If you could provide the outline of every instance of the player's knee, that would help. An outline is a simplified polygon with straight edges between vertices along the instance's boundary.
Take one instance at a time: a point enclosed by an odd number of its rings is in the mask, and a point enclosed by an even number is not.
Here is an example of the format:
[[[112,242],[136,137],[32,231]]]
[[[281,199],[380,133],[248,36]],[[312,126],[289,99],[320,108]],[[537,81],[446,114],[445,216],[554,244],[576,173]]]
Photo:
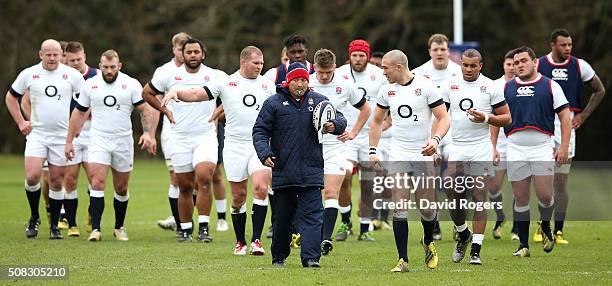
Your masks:
[[[115,191],[118,195],[124,196],[127,193],[128,189],[128,185],[126,181],[125,183],[121,182],[123,183],[118,183],[114,185]]]
[[[105,178],[101,177],[103,176],[92,175],[90,181],[92,188],[92,189],[99,190],[104,190],[105,186]]]
[[[77,187],[77,181],[75,177],[71,176],[66,176],[64,179],[64,185],[65,189],[70,190],[75,190]]]
[[[245,190],[239,190],[241,191],[236,191],[232,193],[232,205],[235,206],[241,206],[246,201],[247,195],[247,191]]]
[[[268,191],[268,184],[262,183],[258,183],[254,185],[253,189],[254,193],[254,197],[255,197],[258,199],[265,199],[266,196]]]

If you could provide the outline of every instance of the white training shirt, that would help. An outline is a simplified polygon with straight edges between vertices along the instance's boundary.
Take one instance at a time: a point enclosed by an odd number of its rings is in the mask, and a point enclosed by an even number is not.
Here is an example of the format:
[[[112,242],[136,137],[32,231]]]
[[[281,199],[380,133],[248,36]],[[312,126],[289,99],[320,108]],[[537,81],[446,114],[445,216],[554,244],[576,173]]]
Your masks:
[[[229,140],[237,142],[243,142],[247,143],[252,142],[252,129],[262,105],[265,100],[270,96],[275,94],[275,84],[270,80],[260,75],[255,79],[249,79],[245,78],[237,71],[229,76],[205,86],[206,91],[215,98],[220,97],[224,108],[226,120],[225,135],[225,140]]]
[[[379,91],[378,96],[378,106],[389,109],[393,120],[392,137],[392,142],[401,146],[405,149],[414,150],[414,152],[419,152],[429,139],[431,132],[431,126],[433,121],[432,108],[444,103],[437,89],[431,81],[421,76],[415,75],[412,81],[408,84],[404,86],[396,83],[383,85]]]
[[[215,109],[215,101],[194,102],[190,103],[186,102],[178,102],[172,101],[170,104],[176,123],[172,127],[172,134],[178,136],[198,136],[210,133],[214,133],[216,129],[215,125],[209,121]],[[218,71],[202,64],[198,72],[194,73],[188,73],[184,65],[178,68],[174,69],[157,70],[149,84],[154,91],[164,94],[171,90],[176,90],[192,88],[197,88],[211,84],[216,80],[220,80],[222,74]]]
[[[161,74],[167,73],[171,73],[171,70],[174,69],[181,68],[177,66],[173,58],[170,61],[159,67],[155,70],[154,74],[160,73]],[[166,116],[162,116],[162,130],[171,128],[171,124],[169,120]],[[170,106],[166,107],[170,109]]]
[[[358,89],[359,94],[367,100],[370,106],[371,110],[370,116],[357,137],[368,137],[369,128],[372,118],[374,117],[376,105],[378,100],[378,93],[381,86],[388,83],[388,82],[381,69],[374,65],[368,63],[365,70],[361,72],[354,71],[349,64],[346,64],[337,69],[335,73],[338,77],[354,82]],[[347,126],[346,130],[352,130],[357,120],[360,111],[351,106],[348,106],[343,114],[346,118],[347,122]],[[390,137],[390,132],[383,132],[382,139],[387,133]]]
[[[467,111],[471,108],[491,115],[495,107],[503,106],[505,102],[502,89],[486,76],[480,74],[476,80],[472,82],[465,81],[462,75],[450,77],[440,89],[441,94],[445,102],[450,104],[449,113],[453,130],[452,137],[452,141],[459,145],[466,145],[490,142],[490,137],[489,124],[484,122],[480,123],[472,122],[467,115]]]
[[[439,88],[443,86],[445,81],[454,76],[458,76],[462,75],[461,66],[449,59],[448,63],[446,68],[441,70],[436,69],[433,63],[433,60],[430,60],[418,67],[412,70],[412,72],[418,75],[421,75],[431,80],[435,86]],[[452,124],[447,133],[442,140],[439,145],[442,146],[449,144],[452,140]]]
[[[142,85],[135,79],[119,71],[117,79],[111,83],[107,83],[104,79],[101,73],[86,81],[77,102],[81,106],[87,108],[91,108],[92,120],[90,134],[105,137],[132,136],[132,126],[130,117],[134,107],[144,103],[142,96]]]
[[[326,84],[322,84],[317,78],[316,73],[310,75],[309,81],[309,85],[314,91],[327,97],[336,110],[345,115],[345,111],[351,108],[357,110],[354,106],[359,107],[366,103],[366,99],[359,91],[356,85],[352,82],[335,74],[330,83]],[[323,134],[321,143],[325,145],[334,144],[341,144],[342,142],[338,140],[336,135],[330,134]],[[347,128],[346,131],[351,130]]]
[[[64,144],[67,136],[69,115],[70,115],[70,105],[73,94],[79,93],[84,82],[83,77],[79,71],[68,66],[61,64],[53,71],[44,70],[42,62],[38,64],[25,69],[21,72],[11,86],[11,93],[15,96],[21,97],[28,89],[30,93],[31,109],[31,116],[30,121],[32,125],[33,129],[29,136],[40,136],[50,143],[59,144]]]

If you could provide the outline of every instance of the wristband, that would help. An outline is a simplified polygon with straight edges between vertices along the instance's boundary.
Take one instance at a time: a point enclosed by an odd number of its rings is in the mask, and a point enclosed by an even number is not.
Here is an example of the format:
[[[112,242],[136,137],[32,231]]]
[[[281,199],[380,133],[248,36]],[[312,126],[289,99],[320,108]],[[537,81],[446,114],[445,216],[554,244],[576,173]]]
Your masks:
[[[436,141],[438,145],[441,141],[441,137],[439,135],[435,135],[432,139]]]
[[[489,119],[489,115],[486,113],[484,113],[484,123],[488,123]]]
[[[377,153],[377,148],[375,147],[370,147],[369,150],[369,155],[376,155]]]

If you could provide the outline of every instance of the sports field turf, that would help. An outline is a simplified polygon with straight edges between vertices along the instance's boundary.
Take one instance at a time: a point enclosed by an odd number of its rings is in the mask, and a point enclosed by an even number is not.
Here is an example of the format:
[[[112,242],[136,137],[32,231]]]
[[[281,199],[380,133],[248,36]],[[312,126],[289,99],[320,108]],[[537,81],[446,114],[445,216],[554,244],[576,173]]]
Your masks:
[[[517,246],[517,242],[508,240],[509,224],[504,227],[504,238],[495,241],[490,234],[490,222],[481,255],[484,264],[480,266],[469,265],[466,259],[457,265],[450,261],[454,243],[451,239],[451,223],[443,222],[444,240],[436,243],[440,262],[436,270],[428,270],[423,263],[423,250],[417,242],[422,235],[421,222],[411,221],[409,243],[410,273],[397,274],[389,271],[396,263],[396,254],[392,231],[375,231],[376,243],[357,242],[355,234],[345,242],[335,242],[332,254],[321,259],[321,269],[303,269],[299,261],[298,251],[293,251],[284,270],[271,266],[270,239],[262,239],[267,252],[264,257],[237,257],[232,255],[235,240],[230,221],[230,231],[220,233],[215,231],[216,217],[213,210],[211,225],[214,242],[207,244],[198,243],[180,244],[175,242],[173,232],[163,230],[156,226],[156,220],[167,217],[170,213],[167,198],[168,181],[165,166],[161,160],[137,160],[131,179],[129,206],[125,225],[131,241],[125,242],[115,241],[112,235],[114,219],[111,184],[107,184],[105,213],[102,222],[103,241],[97,243],[87,242],[83,226],[88,198],[84,190],[86,184],[83,176],[80,181],[78,223],[81,228],[81,237],[54,241],[48,240],[48,224],[41,199],[42,222],[37,239],[26,239],[24,232],[29,213],[23,186],[23,157],[0,155],[0,266],[13,265],[69,265],[69,281],[22,281],[0,280],[0,284],[58,284],[68,282],[74,285],[120,284],[125,285],[177,284],[186,285],[269,285],[274,284],[297,285],[433,285],[466,285],[479,284],[523,285],[527,284],[550,285],[612,285],[612,221],[567,221],[565,228],[569,245],[557,245],[552,253],[546,255],[540,245],[531,242],[531,258],[516,258],[511,255]],[[578,169],[570,180],[570,190],[591,181]],[[506,186],[504,192],[507,215],[511,216],[509,208],[511,198]],[[574,193],[569,204],[577,203],[583,197]],[[357,213],[353,211],[353,221],[358,229]],[[247,226],[247,239],[250,239],[250,217]],[[359,193],[353,191],[355,203]],[[609,205],[610,200],[599,203]]]

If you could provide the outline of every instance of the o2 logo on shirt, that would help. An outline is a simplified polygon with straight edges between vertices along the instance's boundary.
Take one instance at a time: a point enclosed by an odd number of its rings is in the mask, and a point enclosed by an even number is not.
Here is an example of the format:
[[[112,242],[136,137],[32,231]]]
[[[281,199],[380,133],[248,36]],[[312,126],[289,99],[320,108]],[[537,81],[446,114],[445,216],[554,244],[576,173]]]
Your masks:
[[[116,106],[116,110],[120,110],[120,104],[117,104],[117,98],[112,95],[108,95],[104,97],[103,101],[106,106],[109,107],[114,108],[112,107]]]
[[[517,89],[517,97],[523,97],[527,96],[532,97],[534,94],[534,86],[522,86]]]
[[[463,98],[465,99],[460,100],[459,104],[459,108],[463,111],[466,111],[472,108],[473,108],[474,104],[472,100],[468,98]]]
[[[259,111],[260,110],[260,106],[261,105],[257,104],[257,100],[255,96],[251,94],[245,94],[242,101],[245,106],[247,107],[251,107],[255,106],[255,110]]]
[[[367,93],[366,89],[362,87],[358,87],[358,89],[361,94],[364,98],[366,98],[367,101],[370,101],[370,98]]]
[[[412,108],[408,105],[400,105],[397,110],[398,115],[402,118],[409,118],[413,116],[414,115],[414,121],[417,122],[418,120],[417,116],[416,114],[413,114],[413,112]]]
[[[46,87],[44,91],[45,91],[46,96],[47,96],[51,98],[58,96],[57,97],[58,102],[60,99],[61,101],[61,96],[62,95],[58,94],[58,90],[57,87],[53,86],[54,85],[50,85]]]

